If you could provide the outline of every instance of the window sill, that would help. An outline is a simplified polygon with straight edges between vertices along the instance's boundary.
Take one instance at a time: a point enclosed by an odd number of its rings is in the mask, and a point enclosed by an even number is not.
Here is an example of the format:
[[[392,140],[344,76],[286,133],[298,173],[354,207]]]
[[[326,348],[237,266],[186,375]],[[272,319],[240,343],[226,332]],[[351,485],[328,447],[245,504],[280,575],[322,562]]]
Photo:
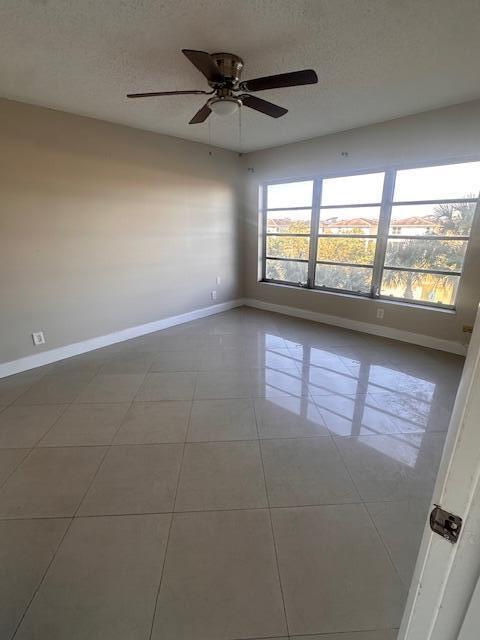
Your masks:
[[[347,298],[351,300],[360,300],[369,303],[374,303],[377,305],[384,305],[400,307],[416,310],[427,311],[435,313],[441,313],[451,315],[456,315],[456,309],[445,308],[406,302],[395,300],[391,300],[387,298],[372,298],[367,296],[357,295],[349,293],[339,293],[331,291],[325,291],[318,289],[311,289],[294,285],[259,280],[257,283],[263,286],[278,288],[282,289],[306,291],[315,294],[331,296],[337,299],[342,299]]]

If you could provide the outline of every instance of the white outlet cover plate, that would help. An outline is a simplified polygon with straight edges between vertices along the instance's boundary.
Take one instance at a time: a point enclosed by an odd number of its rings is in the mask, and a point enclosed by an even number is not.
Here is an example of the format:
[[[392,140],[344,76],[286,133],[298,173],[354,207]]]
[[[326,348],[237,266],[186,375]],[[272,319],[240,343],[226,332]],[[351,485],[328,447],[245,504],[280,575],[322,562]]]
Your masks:
[[[32,335],[32,339],[35,346],[37,346],[42,345],[46,343],[45,337],[43,332],[33,332]]]

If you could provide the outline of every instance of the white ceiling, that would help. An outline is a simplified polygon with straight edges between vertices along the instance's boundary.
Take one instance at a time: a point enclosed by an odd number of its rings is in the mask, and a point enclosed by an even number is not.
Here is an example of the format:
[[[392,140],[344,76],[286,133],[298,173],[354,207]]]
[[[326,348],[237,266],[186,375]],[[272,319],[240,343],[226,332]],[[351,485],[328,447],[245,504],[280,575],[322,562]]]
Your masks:
[[[480,0],[0,0],[0,96],[36,104],[242,151],[269,147],[368,124],[480,97]],[[187,125],[189,120],[206,99],[203,95],[126,100],[126,92],[208,88],[204,79],[179,51],[183,48],[234,52],[245,59],[244,79],[309,67],[316,69],[320,84],[258,93],[260,97],[271,100],[289,109],[287,116],[277,120],[243,108],[240,139],[238,117],[223,119],[212,115],[205,124]]]

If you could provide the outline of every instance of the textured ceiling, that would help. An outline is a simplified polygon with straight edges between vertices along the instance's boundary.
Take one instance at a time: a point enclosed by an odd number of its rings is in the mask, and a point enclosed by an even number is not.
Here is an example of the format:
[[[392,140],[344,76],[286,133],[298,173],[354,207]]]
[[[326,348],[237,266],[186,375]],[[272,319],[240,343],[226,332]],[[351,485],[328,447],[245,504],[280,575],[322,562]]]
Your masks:
[[[304,139],[480,97],[480,36],[480,0],[18,0],[0,0],[0,96],[233,149],[247,151]],[[256,94],[290,109],[286,117],[276,120],[243,108],[240,131],[238,115],[223,119],[212,115],[205,124],[187,125],[188,121],[205,100],[205,96],[180,96],[128,101],[125,92],[208,88],[203,78],[181,53],[181,48],[234,52],[245,60],[243,79],[309,67],[318,71],[319,85],[263,92]]]

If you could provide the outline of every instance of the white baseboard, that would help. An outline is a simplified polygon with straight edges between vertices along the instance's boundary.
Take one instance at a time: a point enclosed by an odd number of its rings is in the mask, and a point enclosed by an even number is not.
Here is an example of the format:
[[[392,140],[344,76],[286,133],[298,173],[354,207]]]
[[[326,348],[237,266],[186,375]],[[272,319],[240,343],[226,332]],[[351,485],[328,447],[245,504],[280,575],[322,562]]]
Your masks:
[[[97,349],[174,326],[219,313],[246,304],[242,298],[195,310],[187,313],[169,317],[156,321],[136,326],[101,336],[96,337],[79,342],[45,351],[8,362],[0,363],[0,378],[8,376],[42,366]]]
[[[269,303],[254,299],[236,299],[230,301],[199,309],[186,313],[122,330],[53,349],[5,363],[0,363],[0,378],[29,370],[110,345],[215,314],[244,305],[277,313],[301,318],[406,342],[461,355],[465,355],[467,350],[466,346],[458,342],[440,339],[429,336],[378,325],[301,309],[294,307]]]
[[[244,305],[260,309],[309,320],[337,326],[344,328],[406,342],[461,355],[466,355],[467,350],[466,346],[458,342],[446,340],[380,325],[358,321],[346,318],[315,312],[305,310],[294,307],[284,305],[280,305],[249,298],[244,301]]]

